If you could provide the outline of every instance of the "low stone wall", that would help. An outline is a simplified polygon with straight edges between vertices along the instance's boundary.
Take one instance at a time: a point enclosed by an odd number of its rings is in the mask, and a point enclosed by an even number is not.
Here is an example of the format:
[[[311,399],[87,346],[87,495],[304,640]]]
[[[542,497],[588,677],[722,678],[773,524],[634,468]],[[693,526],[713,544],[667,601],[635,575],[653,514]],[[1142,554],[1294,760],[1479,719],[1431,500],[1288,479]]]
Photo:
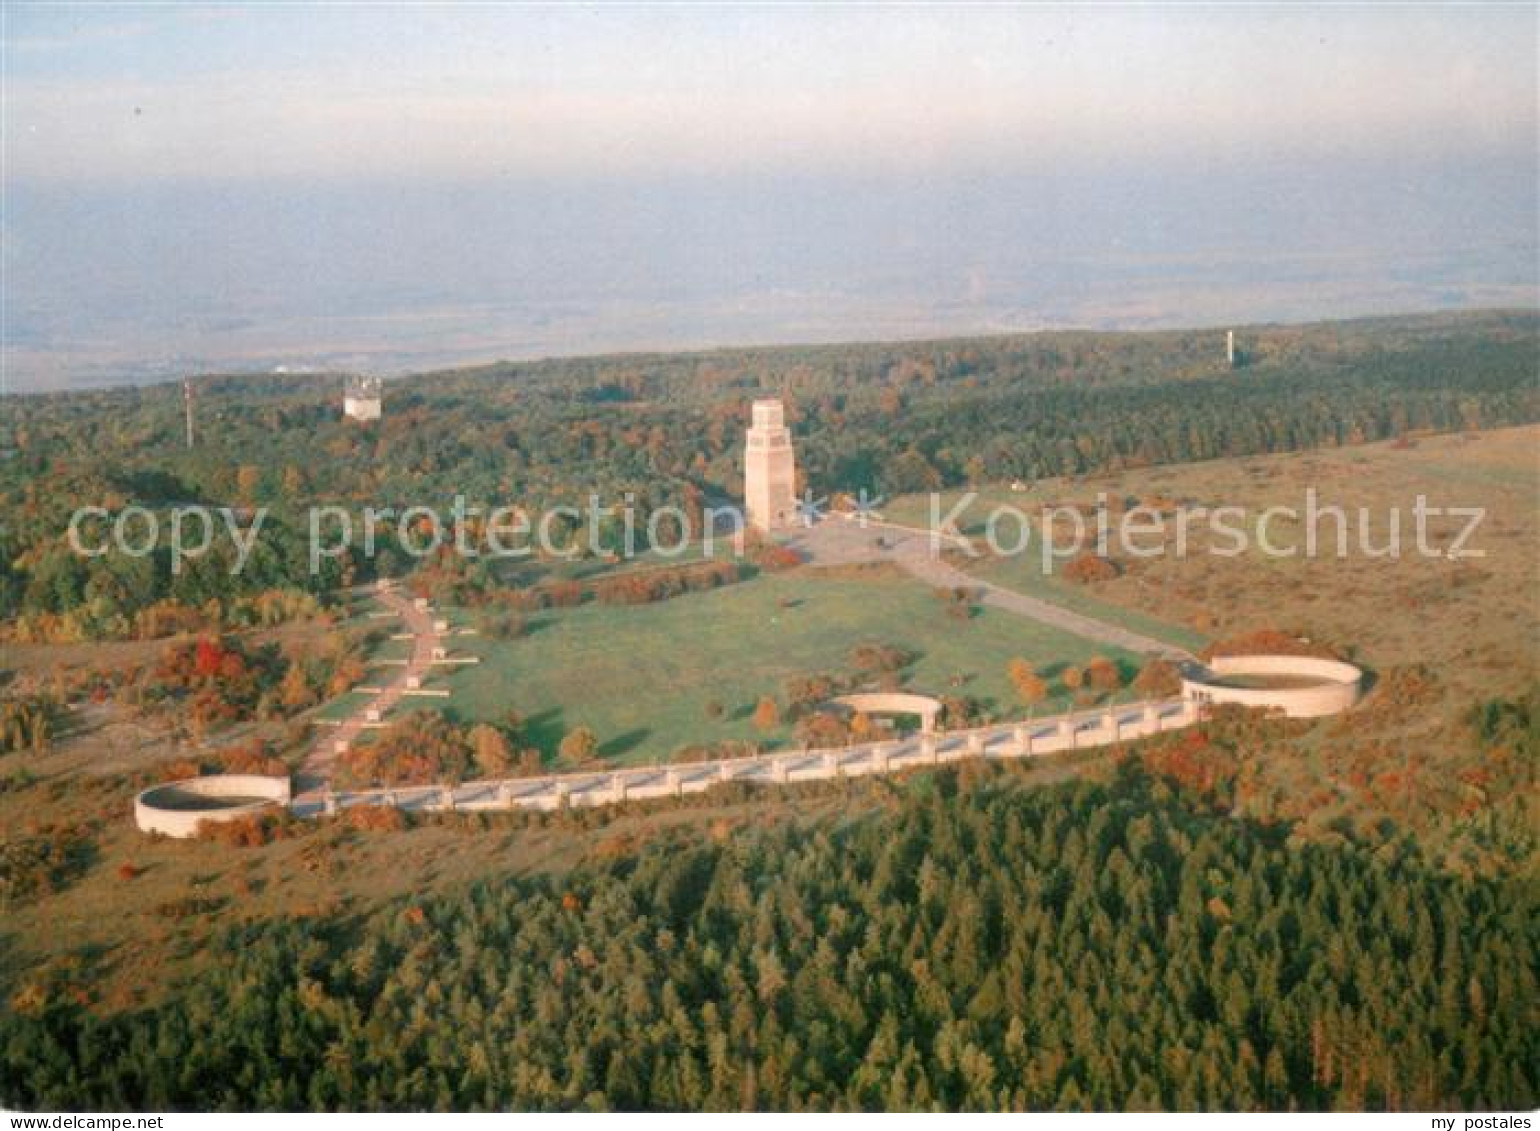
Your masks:
[[[1031,758],[1133,741],[1196,723],[1200,708],[1190,700],[1174,699],[1101,708],[1039,719],[993,724],[967,730],[920,734],[835,749],[790,751],[718,760],[517,779],[477,781],[453,786],[420,786],[327,793],[295,800],[292,811],[303,817],[330,815],[360,806],[394,806],[410,813],[523,809],[554,811],[701,793],[726,781],[770,785],[889,773],[968,760]]]
[[[1361,693],[1362,670],[1351,664],[1319,657],[1259,654],[1215,657],[1206,671],[1185,674],[1182,681],[1183,697],[1201,705],[1230,704],[1280,710],[1290,718],[1312,718],[1340,713],[1355,705]],[[1226,685],[1222,678],[1235,676],[1277,677],[1310,682],[1304,686],[1246,688]]]
[[[140,793],[135,799],[135,819],[139,830],[179,838],[192,837],[202,821],[224,822],[285,806],[292,800],[290,778],[258,775],[211,775],[157,785]],[[253,798],[246,804],[228,804],[221,800]]]

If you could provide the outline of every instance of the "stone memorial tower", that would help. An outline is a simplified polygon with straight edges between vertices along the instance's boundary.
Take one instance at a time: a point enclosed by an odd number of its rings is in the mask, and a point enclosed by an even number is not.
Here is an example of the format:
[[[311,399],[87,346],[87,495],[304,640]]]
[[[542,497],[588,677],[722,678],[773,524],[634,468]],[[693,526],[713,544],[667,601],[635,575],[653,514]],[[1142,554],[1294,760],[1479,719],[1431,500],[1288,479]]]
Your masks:
[[[783,404],[777,399],[759,399],[752,405],[752,423],[747,433],[745,461],[745,498],[748,524],[759,530],[766,531],[791,526],[797,517],[795,486],[795,461],[789,432],[785,425]]]

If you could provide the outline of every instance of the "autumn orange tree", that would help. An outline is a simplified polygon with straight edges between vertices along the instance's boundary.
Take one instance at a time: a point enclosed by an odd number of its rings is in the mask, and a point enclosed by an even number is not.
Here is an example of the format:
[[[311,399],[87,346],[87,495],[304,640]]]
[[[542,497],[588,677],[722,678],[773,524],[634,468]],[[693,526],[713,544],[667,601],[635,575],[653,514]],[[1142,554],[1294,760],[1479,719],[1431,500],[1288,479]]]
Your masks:
[[[1025,659],[1018,657],[1011,660],[1008,666],[1008,676],[1022,702],[1029,704],[1041,703],[1048,695],[1048,687],[1046,682]]]
[[[470,776],[474,765],[471,745],[462,729],[437,712],[424,710],[414,712],[381,730],[372,742],[355,744],[338,759],[338,777],[345,785],[422,785],[440,783],[456,783]]]
[[[760,731],[768,731],[775,728],[779,722],[779,710],[774,698],[767,696],[762,696],[757,703],[752,716],[753,725]]]
[[[1142,695],[1148,698],[1164,698],[1174,696],[1181,691],[1181,679],[1177,668],[1169,661],[1156,656],[1145,663],[1136,677],[1133,686]]]
[[[487,724],[478,724],[469,730],[467,737],[477,769],[484,776],[492,778],[506,776],[513,762],[513,753],[507,738],[499,729]]]
[[[1122,686],[1122,675],[1116,663],[1104,656],[1096,655],[1088,662],[1085,669],[1087,680],[1092,689],[1104,693],[1116,690]]]
[[[578,726],[565,735],[559,744],[559,755],[563,761],[574,767],[584,766],[591,762],[598,756],[599,742],[595,732],[587,726]]]
[[[1082,584],[1099,581],[1111,580],[1119,575],[1119,570],[1115,563],[1108,559],[1086,551],[1074,559],[1063,569],[1063,576],[1068,580]]]

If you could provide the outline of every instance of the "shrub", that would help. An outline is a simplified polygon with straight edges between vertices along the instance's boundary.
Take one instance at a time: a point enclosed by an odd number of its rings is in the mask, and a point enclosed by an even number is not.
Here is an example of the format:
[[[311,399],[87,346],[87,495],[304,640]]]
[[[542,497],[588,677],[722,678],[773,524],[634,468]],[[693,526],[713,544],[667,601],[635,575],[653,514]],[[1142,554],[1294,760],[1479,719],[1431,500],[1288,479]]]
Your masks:
[[[813,712],[798,722],[796,732],[798,740],[811,747],[818,748],[838,747],[848,744],[851,738],[850,730],[843,718],[829,712]]]
[[[1122,676],[1116,664],[1105,656],[1095,656],[1088,662],[1085,673],[1091,688],[1101,692],[1107,692],[1115,690],[1122,686]]]
[[[436,711],[417,711],[382,730],[373,742],[353,746],[338,759],[338,776],[344,783],[358,785],[424,785],[464,780],[473,765],[472,747],[465,733]]]
[[[546,602],[552,607],[573,607],[582,603],[584,595],[584,588],[579,582],[568,580],[561,580],[542,587],[541,591]]]
[[[84,830],[64,825],[50,825],[29,836],[8,840],[0,844],[0,908],[63,890],[91,864],[96,852],[95,842]]]
[[[736,581],[742,576],[737,564],[729,561],[710,561],[668,568],[641,569],[598,580],[593,585],[594,599],[607,604],[641,604],[664,600],[687,593],[706,590]]]
[[[981,723],[984,713],[983,705],[976,699],[970,696],[947,696],[942,698],[941,725],[946,729],[967,728]]]
[[[913,662],[914,658],[913,654],[902,648],[892,645],[877,643],[862,643],[853,648],[849,655],[850,666],[856,670],[865,673],[886,673],[898,671]]]
[[[820,673],[793,676],[787,679],[785,686],[788,709],[791,713],[795,714],[828,700],[839,691],[839,683],[832,676]]]
[[[1256,654],[1294,655],[1336,659],[1336,653],[1329,647],[1298,634],[1270,628],[1264,628],[1214,643],[1202,655],[1206,659],[1218,656]]]
[[[787,547],[771,544],[765,544],[752,552],[752,561],[760,568],[768,572],[778,572],[793,568],[802,564],[802,559],[797,552]]]
[[[247,774],[277,777],[288,777],[290,768],[282,759],[275,756],[268,744],[259,739],[254,739],[246,743],[221,750],[215,756],[222,772],[232,774]]]
[[[165,919],[177,920],[202,915],[207,915],[217,911],[223,906],[224,900],[219,897],[190,895],[159,903],[154,910],[157,915]]]
[[[1144,696],[1151,698],[1164,698],[1176,695],[1180,692],[1181,684],[1180,674],[1175,666],[1169,661],[1158,658],[1151,658],[1143,667],[1134,680],[1134,688]]]
[[[354,830],[370,832],[392,832],[404,830],[408,825],[407,816],[398,807],[387,805],[356,805],[344,810],[343,817],[345,825]]]
[[[477,769],[483,776],[495,778],[505,776],[513,763],[513,751],[506,737],[497,728],[484,724],[478,724],[470,729],[467,737]]]
[[[1048,689],[1046,681],[1038,675],[1027,661],[1019,657],[1012,660],[1008,666],[1008,675],[1019,696],[1024,703],[1031,704],[1039,703],[1047,697]]]
[[[935,595],[943,602],[946,614],[954,619],[967,620],[973,616],[977,599],[975,591],[965,587],[935,589]]]
[[[1067,580],[1080,584],[1112,580],[1118,576],[1120,571],[1118,566],[1110,560],[1090,552],[1086,552],[1077,557],[1064,568],[1063,575]]]
[[[477,620],[477,628],[481,635],[497,640],[510,640],[522,636],[526,627],[524,619],[518,612],[506,609],[481,613]]]
[[[591,728],[584,726],[579,726],[568,733],[562,740],[559,747],[560,758],[572,765],[577,766],[583,765],[598,757],[599,743],[597,737]]]
[[[768,696],[764,696],[759,699],[752,716],[753,725],[759,730],[764,731],[771,730],[779,724],[779,711],[775,700]]]
[[[867,713],[857,711],[850,719],[848,725],[850,740],[857,742],[868,741],[876,732],[876,725],[873,720]]]
[[[269,815],[251,814],[227,820],[202,820],[198,822],[195,835],[198,839],[237,848],[260,847],[280,838],[277,819]]]
[[[58,704],[51,698],[44,696],[8,698],[0,703],[0,754],[27,749],[40,752],[47,748],[62,712]]]

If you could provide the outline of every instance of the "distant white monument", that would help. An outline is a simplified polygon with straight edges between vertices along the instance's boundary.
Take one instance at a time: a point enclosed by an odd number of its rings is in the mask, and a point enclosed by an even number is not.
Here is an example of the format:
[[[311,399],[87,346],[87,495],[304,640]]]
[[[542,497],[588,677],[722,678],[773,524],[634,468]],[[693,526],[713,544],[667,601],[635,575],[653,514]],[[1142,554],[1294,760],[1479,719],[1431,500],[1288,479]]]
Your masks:
[[[795,486],[795,461],[789,432],[784,423],[784,407],[778,399],[755,400],[752,409],[752,424],[747,432],[745,462],[745,496],[748,524],[764,531],[790,526],[797,517]]]
[[[1236,368],[1236,355],[1235,332],[1232,330],[1228,330],[1226,340],[1226,357],[1227,365],[1231,368]]]
[[[379,377],[356,376],[348,378],[345,389],[344,402],[344,415],[349,418],[362,421],[378,420],[382,413],[382,402],[381,381]]]

